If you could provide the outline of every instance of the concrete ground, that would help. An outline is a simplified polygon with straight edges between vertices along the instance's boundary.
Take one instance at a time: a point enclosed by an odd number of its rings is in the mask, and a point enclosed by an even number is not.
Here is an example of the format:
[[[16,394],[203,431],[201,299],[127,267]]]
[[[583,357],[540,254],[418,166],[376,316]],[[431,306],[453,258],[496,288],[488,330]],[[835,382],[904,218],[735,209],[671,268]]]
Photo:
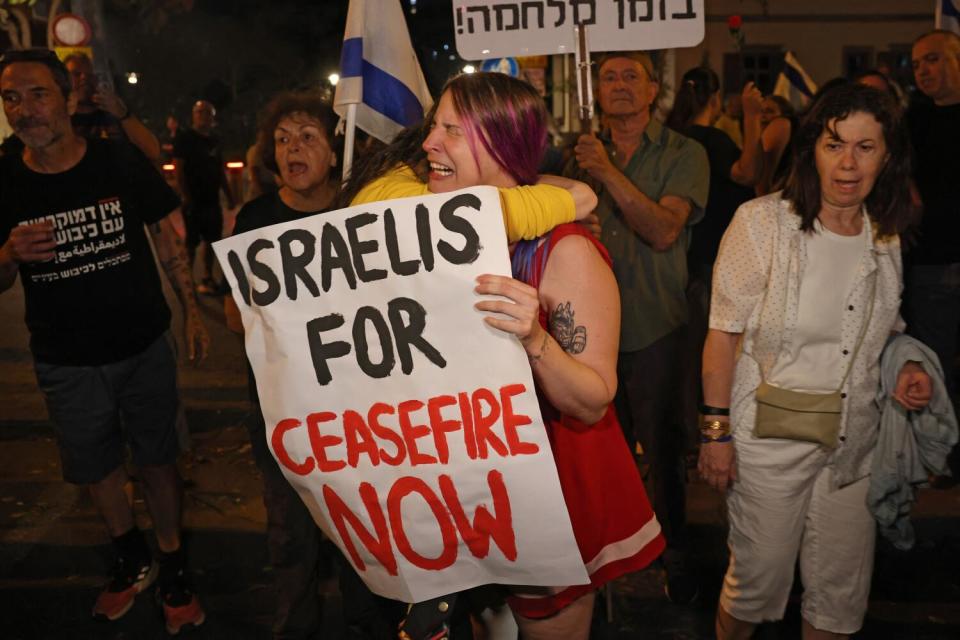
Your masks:
[[[77,638],[144,639],[165,637],[159,608],[148,594],[141,595],[131,612],[114,624],[92,621],[90,611],[99,586],[103,583],[110,553],[107,536],[87,494],[61,481],[55,441],[35,382],[24,323],[20,284],[0,296],[0,622],[0,639]],[[181,461],[186,484],[184,523],[190,563],[208,615],[207,622],[188,637],[238,639],[268,638],[274,598],[265,550],[265,515],[259,492],[259,479],[242,422],[247,411],[245,370],[240,341],[225,331],[219,297],[201,300],[213,340],[212,354],[202,367],[181,366],[180,382],[194,447]],[[933,639],[960,638],[960,489],[923,490],[914,512],[919,544],[912,552],[901,553],[880,545],[867,623],[856,638]],[[671,605],[662,594],[663,573],[655,567],[621,580],[612,588],[611,623],[598,616],[594,638],[710,638],[718,590],[726,562],[722,502],[717,494],[693,480],[688,507],[695,553],[702,588],[700,598],[691,606]],[[793,593],[784,623],[763,626],[758,638],[799,638],[799,592]],[[332,575],[323,594],[326,625],[324,638],[342,638],[339,599]],[[141,527],[150,527],[142,500],[137,493],[135,503]]]

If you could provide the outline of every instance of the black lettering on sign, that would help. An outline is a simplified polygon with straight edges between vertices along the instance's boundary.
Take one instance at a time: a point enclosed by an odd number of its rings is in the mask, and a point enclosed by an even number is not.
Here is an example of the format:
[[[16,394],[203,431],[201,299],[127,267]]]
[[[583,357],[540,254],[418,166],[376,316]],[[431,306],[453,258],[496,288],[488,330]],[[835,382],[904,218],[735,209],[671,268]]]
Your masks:
[[[274,242],[261,238],[250,243],[247,252],[247,260],[252,274],[266,283],[268,287],[262,291],[253,288],[251,294],[252,303],[263,308],[275,301],[279,295],[281,289],[279,280],[277,276],[268,265],[257,260],[257,255],[261,250],[274,248]]]
[[[242,264],[241,260],[235,251],[231,250],[228,253],[228,262],[236,280],[238,289],[244,302],[248,307],[251,304],[250,291],[250,285]]]
[[[358,364],[363,372],[373,378],[383,378],[388,376],[394,367],[395,361],[393,342],[389,328],[380,311],[370,306],[363,306],[358,309],[353,328],[353,340],[356,347],[356,356]],[[382,355],[381,363],[373,363],[369,355],[369,347],[366,332],[366,326],[368,322],[372,324],[379,339]]]
[[[296,300],[298,295],[297,280],[299,279],[314,297],[319,296],[320,292],[316,282],[308,272],[307,267],[315,256],[316,237],[311,233],[302,229],[292,229],[281,234],[278,238],[287,299]],[[292,243],[299,243],[302,247],[302,251],[298,254],[293,254]]]
[[[335,267],[341,269],[350,289],[356,289],[356,275],[354,274],[347,245],[337,228],[332,223],[324,223],[321,235],[321,286],[324,292],[328,292],[331,286],[332,272]]]
[[[416,225],[417,232],[420,249],[420,256],[426,272],[432,272],[435,260],[429,214],[429,210],[423,204],[418,204],[415,211]]]
[[[363,258],[364,254],[376,253],[380,244],[375,240],[360,241],[357,231],[360,228],[372,224],[378,220],[378,216],[370,212],[358,214],[347,219],[345,223],[350,246],[353,263],[358,278],[365,283],[383,279],[387,277],[386,269],[367,269]]]
[[[458,250],[444,240],[440,240],[437,245],[437,249],[441,256],[450,263],[455,265],[472,263],[479,257],[481,248],[478,233],[467,219],[457,215],[456,210],[464,206],[480,211],[480,199],[474,194],[459,194],[444,203],[441,207],[439,217],[442,226],[448,230],[461,235],[465,241],[463,247]]]
[[[350,353],[351,347],[349,343],[341,341],[335,341],[328,343],[323,343],[321,333],[338,328],[344,324],[344,317],[338,313],[313,319],[306,324],[307,337],[316,378],[320,385],[326,385],[333,379],[327,361],[334,358],[342,357]]]
[[[384,225],[385,241],[387,248],[391,269],[395,274],[404,276],[416,274],[419,270],[420,260],[402,260],[400,253],[396,222],[395,217],[391,209],[387,208],[384,213]],[[417,218],[417,230],[420,231],[419,216]],[[417,210],[419,214],[419,208],[423,206],[418,204]]]
[[[422,335],[426,325],[426,311],[423,306],[411,298],[399,297],[390,301],[388,308],[388,313],[396,344],[396,349],[399,354],[403,373],[408,374],[413,370],[413,361],[410,346],[416,346],[432,363],[441,368],[446,367],[446,361],[437,349],[432,346]],[[407,320],[402,317],[405,313]]]

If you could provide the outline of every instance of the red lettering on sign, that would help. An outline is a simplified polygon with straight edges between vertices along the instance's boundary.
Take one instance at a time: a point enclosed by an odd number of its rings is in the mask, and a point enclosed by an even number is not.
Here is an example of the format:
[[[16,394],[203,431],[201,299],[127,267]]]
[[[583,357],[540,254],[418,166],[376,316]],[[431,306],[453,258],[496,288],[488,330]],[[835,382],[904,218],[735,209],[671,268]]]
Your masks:
[[[395,445],[397,452],[395,455],[388,455],[384,449],[380,447],[380,454],[382,461],[392,466],[396,466],[400,464],[406,456],[406,449],[403,440],[400,435],[393,430],[386,427],[380,424],[379,419],[381,415],[388,414],[393,415],[395,411],[394,407],[385,403],[379,402],[372,405],[368,413],[368,423],[371,429],[378,438],[382,440],[387,440]]]
[[[524,393],[527,388],[522,384],[505,385],[500,390],[500,401],[502,412],[502,419],[505,436],[511,455],[531,455],[539,452],[539,447],[534,443],[525,442],[521,441],[517,432],[517,427],[533,423],[529,416],[522,414],[514,414],[511,400],[512,396]]]
[[[501,411],[495,395],[488,388],[479,388],[472,393],[471,401],[478,452],[481,459],[488,459],[488,444],[500,457],[506,457],[508,453],[507,446],[493,433],[492,428],[498,423]],[[483,402],[487,404],[489,412],[485,414],[482,406]]]
[[[331,519],[338,532],[355,567],[360,571],[364,571],[366,566],[358,553],[352,538],[347,531],[348,523],[366,548],[393,577],[397,575],[397,564],[391,544],[387,522],[381,509],[375,488],[370,483],[362,482],[359,488],[360,495],[375,530],[375,534],[371,534],[357,516],[350,509],[335,491],[328,485],[323,485],[323,495]]]
[[[461,429],[461,421],[443,419],[441,412],[442,408],[458,404],[454,396],[446,395],[432,397],[428,402],[428,414],[438,458],[441,464],[447,464],[449,460],[449,450],[445,434]]]
[[[316,412],[307,415],[307,424],[308,434],[318,470],[323,473],[336,471],[344,468],[347,464],[341,460],[328,460],[326,448],[339,445],[343,442],[343,438],[335,435],[321,435],[319,424],[337,419],[337,414],[332,412]]]
[[[425,404],[418,400],[408,400],[400,403],[398,407],[399,425],[408,452],[410,465],[415,466],[421,464],[437,463],[437,458],[420,452],[417,447],[416,440],[430,434],[430,428],[425,424],[411,424],[410,414],[422,408]]]
[[[460,536],[465,542],[473,556],[483,559],[488,555],[491,537],[507,559],[514,562],[517,558],[516,535],[512,525],[512,514],[510,502],[502,474],[498,471],[492,469],[488,474],[487,479],[491,494],[495,516],[491,514],[483,503],[477,505],[472,525],[468,520],[451,477],[442,473],[439,477],[440,491],[458,529]]]
[[[474,425],[469,396],[465,391],[458,393],[458,399],[463,425],[465,444],[468,457],[472,460],[477,459],[478,455]]]
[[[301,426],[301,422],[293,418],[289,418],[280,421],[274,429],[271,438],[271,444],[276,457],[281,464],[293,472],[299,475],[307,475],[315,468],[315,462],[312,457],[308,457],[301,463],[294,461],[287,451],[283,441],[285,434],[290,431]]]
[[[408,561],[420,568],[428,570],[441,570],[452,565],[457,558],[458,542],[454,525],[438,497],[422,479],[408,476],[398,479],[388,493],[387,504],[390,525],[397,549]],[[420,554],[413,549],[406,534],[401,510],[403,498],[412,493],[419,493],[431,510],[439,528],[443,549],[437,558],[429,558]]]
[[[344,435],[347,452],[347,464],[354,468],[358,466],[361,454],[365,454],[369,459],[370,465],[375,466],[379,464],[380,457],[373,434],[359,413],[352,410],[346,410],[343,415]]]

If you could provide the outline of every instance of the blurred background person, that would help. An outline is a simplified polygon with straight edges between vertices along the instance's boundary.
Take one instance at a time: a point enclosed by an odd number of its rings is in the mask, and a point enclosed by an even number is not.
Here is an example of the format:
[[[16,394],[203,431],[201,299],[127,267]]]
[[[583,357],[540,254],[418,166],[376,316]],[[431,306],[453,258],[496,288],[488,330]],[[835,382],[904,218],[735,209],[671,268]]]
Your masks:
[[[175,172],[183,203],[182,207],[186,234],[187,253],[193,267],[199,243],[204,242],[203,276],[197,288],[198,293],[209,294],[224,293],[223,284],[216,283],[212,274],[215,262],[212,244],[223,236],[223,216],[220,200],[221,190],[226,198],[228,208],[234,208],[234,198],[228,183],[219,138],[213,131],[216,124],[216,110],[213,104],[205,100],[198,100],[192,108],[191,117],[192,127],[180,132],[174,143]]]
[[[160,144],[156,136],[133,114],[122,100],[113,92],[109,83],[98,79],[91,59],[83,53],[74,53],[66,57],[65,62],[77,100],[76,110],[70,119],[77,134],[88,139],[105,138],[130,142],[139,149],[152,162],[156,164],[160,161]]]
[[[762,131],[761,140],[763,151],[763,170],[755,190],[758,196],[767,194],[780,188],[788,173],[791,157],[791,145],[796,125],[795,111],[789,101],[780,96],[770,95],[764,97],[761,109],[761,117]]]
[[[723,104],[723,108],[719,116],[713,125],[728,135],[738,147],[743,148],[743,111],[742,98],[740,93],[728,93],[724,99]]]

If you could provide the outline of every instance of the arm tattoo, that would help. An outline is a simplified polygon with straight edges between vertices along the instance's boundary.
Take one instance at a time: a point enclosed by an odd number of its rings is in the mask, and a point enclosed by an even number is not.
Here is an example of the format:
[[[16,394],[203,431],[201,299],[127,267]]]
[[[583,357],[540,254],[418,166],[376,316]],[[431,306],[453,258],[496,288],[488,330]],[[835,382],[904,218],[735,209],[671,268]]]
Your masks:
[[[172,287],[180,299],[181,303],[188,312],[196,311],[195,297],[192,277],[182,241],[169,226],[165,229],[157,222],[149,227],[154,236],[158,257]]]
[[[587,342],[587,331],[585,326],[575,324],[574,312],[570,301],[559,304],[555,310],[550,314],[549,323],[551,332],[561,347],[567,352],[573,354],[579,354],[585,350]]]

